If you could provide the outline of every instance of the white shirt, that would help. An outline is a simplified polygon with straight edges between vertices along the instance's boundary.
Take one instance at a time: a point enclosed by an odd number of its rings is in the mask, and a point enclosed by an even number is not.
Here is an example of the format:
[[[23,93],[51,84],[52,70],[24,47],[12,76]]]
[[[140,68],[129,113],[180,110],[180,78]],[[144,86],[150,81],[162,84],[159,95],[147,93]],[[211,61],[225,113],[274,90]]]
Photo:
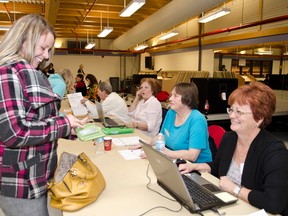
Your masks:
[[[144,122],[146,122],[148,126],[148,130],[147,131],[143,131],[143,133],[151,137],[152,137],[158,134],[162,120],[162,107],[160,102],[153,96],[152,96],[145,102],[143,98],[137,105],[135,109],[131,112],[129,112],[129,115],[134,118],[135,121]]]
[[[104,113],[105,116],[114,116],[118,118],[125,123],[126,123],[130,122],[130,118],[128,114],[128,110],[127,106],[125,102],[117,93],[113,92],[108,95],[108,96],[105,100],[101,101],[102,106]],[[95,104],[90,102],[91,101],[86,101],[85,104],[87,108],[92,116],[98,116],[97,110]]]

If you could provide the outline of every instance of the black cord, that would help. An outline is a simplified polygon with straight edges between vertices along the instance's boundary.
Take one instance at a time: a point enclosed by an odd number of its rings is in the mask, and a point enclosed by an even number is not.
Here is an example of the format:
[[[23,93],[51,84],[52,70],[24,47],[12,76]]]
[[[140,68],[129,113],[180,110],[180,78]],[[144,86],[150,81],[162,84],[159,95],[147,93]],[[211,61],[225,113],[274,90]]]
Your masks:
[[[149,186],[151,182],[151,179],[148,174],[149,172],[149,170],[150,164],[148,164],[146,172],[146,175],[149,180],[146,186],[148,189],[152,191],[169,200],[175,202],[177,202],[177,200],[173,199],[170,198],[151,188]],[[174,210],[164,206],[158,206],[154,207],[139,215],[140,216],[142,216],[156,209],[164,209],[168,210],[172,212],[180,212],[182,209],[183,207],[180,203],[180,209],[176,210]]]

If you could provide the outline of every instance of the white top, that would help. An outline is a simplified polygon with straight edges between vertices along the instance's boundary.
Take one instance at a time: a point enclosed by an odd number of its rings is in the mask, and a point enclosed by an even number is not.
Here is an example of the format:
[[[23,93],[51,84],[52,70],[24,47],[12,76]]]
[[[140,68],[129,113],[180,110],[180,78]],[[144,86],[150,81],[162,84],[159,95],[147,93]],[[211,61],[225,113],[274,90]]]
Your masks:
[[[130,118],[128,114],[128,110],[127,106],[125,102],[117,93],[113,92],[108,95],[108,96],[105,100],[101,102],[105,117],[106,116],[115,116],[125,123],[128,123],[130,120]],[[85,104],[87,108],[92,116],[98,116],[97,110],[95,104],[90,102],[91,101],[86,101]]]
[[[157,135],[159,131],[162,120],[162,110],[161,103],[153,96],[152,96],[145,102],[143,98],[137,105],[135,109],[131,112],[129,112],[129,115],[134,118],[135,121],[146,122],[148,126],[148,131],[143,131],[144,134],[151,137]]]

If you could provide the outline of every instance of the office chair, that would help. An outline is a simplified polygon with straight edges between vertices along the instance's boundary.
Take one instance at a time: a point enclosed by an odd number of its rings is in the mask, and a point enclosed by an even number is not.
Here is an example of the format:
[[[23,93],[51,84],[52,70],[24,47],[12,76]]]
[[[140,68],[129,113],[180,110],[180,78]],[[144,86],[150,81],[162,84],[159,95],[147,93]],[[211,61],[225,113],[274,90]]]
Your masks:
[[[220,126],[216,125],[212,125],[208,126],[208,128],[209,136],[213,138],[214,141],[217,148],[218,150],[223,134],[226,132],[225,129]]]

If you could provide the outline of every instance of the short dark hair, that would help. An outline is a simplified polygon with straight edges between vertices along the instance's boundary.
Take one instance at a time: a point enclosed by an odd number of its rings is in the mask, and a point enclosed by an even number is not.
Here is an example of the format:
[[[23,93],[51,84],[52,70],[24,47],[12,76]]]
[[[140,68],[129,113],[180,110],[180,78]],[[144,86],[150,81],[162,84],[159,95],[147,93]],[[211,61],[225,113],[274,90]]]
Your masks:
[[[182,104],[186,105],[191,109],[198,109],[198,102],[199,104],[198,95],[198,89],[195,83],[181,82],[183,83],[177,83],[174,87],[176,93],[180,95],[181,95],[181,100]]]

